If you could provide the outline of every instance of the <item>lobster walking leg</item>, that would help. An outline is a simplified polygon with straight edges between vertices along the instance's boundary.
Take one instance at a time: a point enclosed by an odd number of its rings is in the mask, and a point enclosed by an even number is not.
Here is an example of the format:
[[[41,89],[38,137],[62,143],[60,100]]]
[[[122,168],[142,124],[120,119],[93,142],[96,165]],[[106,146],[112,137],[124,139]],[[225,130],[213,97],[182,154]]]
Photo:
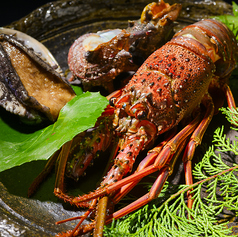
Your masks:
[[[56,222],[55,224],[61,224],[66,222],[75,220],[80,219],[80,220],[73,230],[72,231],[68,231],[67,236],[68,237],[77,236],[79,228],[82,224],[85,219],[89,216],[92,211],[93,210],[94,210],[97,203],[97,199],[93,199],[95,200],[92,200],[91,204],[87,211],[81,216],[69,218],[61,221]],[[90,230],[90,225],[93,228],[92,223],[90,224],[92,225],[89,224],[85,226],[86,228],[85,233],[89,231]],[[62,235],[60,234],[56,235],[58,236],[58,237]],[[63,235],[64,237],[64,234]]]
[[[196,147],[201,144],[202,139],[205,132],[208,126],[209,125],[214,113],[214,105],[212,100],[209,95],[209,100],[207,97],[206,104],[207,109],[205,115],[203,119],[199,125],[195,130],[192,135],[189,142],[186,147],[183,157],[184,166],[185,178],[186,185],[191,185],[193,184],[192,171],[192,161],[195,151]],[[192,198],[191,190],[190,189],[187,193],[188,203],[189,204],[187,204],[189,208],[192,208],[193,201]]]
[[[205,100],[207,110],[203,120],[196,129],[192,135],[190,140],[187,146],[183,156],[184,167],[185,173],[185,177],[186,185],[191,185],[193,184],[192,171],[192,158],[193,158],[196,147],[201,144],[202,139],[205,132],[214,114],[214,105],[212,99],[210,97]],[[228,104],[228,107],[231,109],[236,108],[235,101],[232,93],[227,83],[224,87],[224,89]],[[187,204],[189,208],[192,208],[193,201],[192,198],[191,190],[190,189],[187,193],[188,203],[189,204]]]
[[[61,149],[60,149],[52,155],[46,164],[43,170],[34,180],[28,190],[28,197],[30,197],[34,194],[41,183],[42,183],[52,170],[59,155],[61,151]]]
[[[224,90],[226,97],[228,105],[229,108],[232,109],[236,109],[236,104],[232,93],[229,86],[226,84],[224,86]]]
[[[156,158],[163,148],[168,142],[170,140],[173,138],[176,132],[176,128],[169,131],[168,137],[157,146],[151,150],[150,150],[148,155],[141,161],[136,171],[134,172],[138,172],[141,170],[142,170],[152,164],[153,164]],[[133,182],[123,186],[120,190],[113,198],[113,203],[115,204],[117,203],[128,193],[140,182],[140,179],[137,179],[137,180]]]
[[[166,164],[160,171],[156,180],[151,188],[149,193],[146,194],[132,203],[114,213],[107,218],[106,223],[107,224],[111,223],[113,219],[118,219],[123,216],[147,204],[154,199],[159,195],[163,187],[165,182],[169,176],[172,172],[176,161],[183,149],[186,143],[187,139],[185,139],[181,144],[175,154],[171,155],[171,157]]]

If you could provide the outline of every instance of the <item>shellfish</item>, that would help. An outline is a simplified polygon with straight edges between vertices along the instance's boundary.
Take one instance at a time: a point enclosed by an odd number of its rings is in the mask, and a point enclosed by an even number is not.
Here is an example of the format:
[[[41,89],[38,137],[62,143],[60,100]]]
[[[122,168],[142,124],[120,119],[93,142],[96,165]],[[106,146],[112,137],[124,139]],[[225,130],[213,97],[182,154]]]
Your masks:
[[[0,105],[8,111],[25,119],[22,120],[31,123],[39,123],[45,120],[55,121],[57,119],[60,109],[75,96],[73,89],[61,75],[59,66],[51,54],[42,44],[31,37],[21,32],[1,27],[0,32]]]
[[[174,4],[171,6],[162,0],[157,3],[154,2],[147,5],[144,9],[141,15],[141,19],[137,21],[129,21],[127,29],[123,29],[106,30],[95,33],[90,33],[82,35],[74,42],[69,51],[68,58],[68,62],[69,68],[73,75],[69,80],[71,81],[76,78],[80,79],[85,90],[91,90],[92,87],[101,86],[105,88],[108,92],[112,92],[114,89],[112,82],[121,72],[136,71],[146,58],[167,41],[174,25],[173,23],[177,18],[181,9],[181,4]]]

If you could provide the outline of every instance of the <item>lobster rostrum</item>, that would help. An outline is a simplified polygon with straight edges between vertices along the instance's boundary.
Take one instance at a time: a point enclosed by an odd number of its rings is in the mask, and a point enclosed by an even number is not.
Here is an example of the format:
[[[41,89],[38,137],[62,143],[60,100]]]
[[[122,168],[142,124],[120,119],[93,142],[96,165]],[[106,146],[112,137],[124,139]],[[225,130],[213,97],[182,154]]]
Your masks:
[[[228,84],[228,79],[236,65],[236,61],[238,53],[236,39],[230,30],[223,24],[215,20],[207,19],[186,27],[176,34],[173,39],[152,54],[144,63],[125,87],[109,96],[109,104],[91,132],[94,136],[86,136],[82,146],[84,150],[83,159],[95,156],[99,150],[105,150],[113,140],[116,144],[113,152],[114,162],[101,183],[100,187],[91,193],[76,197],[69,196],[63,192],[63,177],[66,164],[68,162],[66,170],[74,177],[78,177],[85,168],[78,160],[67,158],[73,141],[63,146],[60,159],[55,192],[58,197],[77,206],[83,206],[87,205],[89,209],[81,219],[80,224],[98,203],[98,213],[95,221],[90,224],[79,227],[62,235],[69,236],[76,236],[90,231],[94,228],[97,236],[102,234],[102,226],[98,223],[103,219],[107,225],[113,219],[117,219],[141,207],[159,195],[165,181],[172,172],[175,162],[181,152],[185,148],[183,158],[186,181],[188,185],[192,183],[191,163],[196,146],[200,144],[203,136],[213,116],[226,98],[230,108],[236,108],[234,99]],[[157,178],[149,192],[129,205],[111,214],[106,214],[105,209],[118,202],[125,195],[144,177],[156,171],[160,171]],[[148,152],[146,157],[142,160],[134,173],[125,177],[131,170],[136,158],[140,151],[151,148],[157,137],[164,133],[166,135],[164,140]],[[188,193],[188,206],[192,209],[192,202],[190,193]],[[102,130],[112,133],[112,135],[101,135]],[[177,131],[179,122],[183,128]],[[119,141],[111,139],[115,135]],[[87,145],[90,149],[86,149]]]

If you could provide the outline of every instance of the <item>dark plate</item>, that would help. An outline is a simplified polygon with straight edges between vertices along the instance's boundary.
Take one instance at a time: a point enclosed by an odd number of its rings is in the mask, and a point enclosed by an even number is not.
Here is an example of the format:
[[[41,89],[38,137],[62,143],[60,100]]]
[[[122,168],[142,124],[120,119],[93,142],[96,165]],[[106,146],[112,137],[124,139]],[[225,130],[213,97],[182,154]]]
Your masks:
[[[22,19],[8,26],[26,33],[41,41],[52,53],[64,71],[68,69],[67,62],[67,56],[69,47],[79,35],[89,32],[118,27],[124,29],[127,25],[127,19],[138,19],[144,6],[151,2],[135,0],[131,1],[107,0],[100,1],[96,0],[88,0],[84,3],[76,0],[58,1],[47,4],[37,9]],[[55,222],[72,216],[80,215],[80,212],[72,207],[62,203],[53,195],[53,190],[55,177],[53,173],[40,188],[36,195],[30,200],[26,196],[29,185],[45,165],[45,161],[36,161],[0,173],[0,236],[52,236],[59,232],[64,231],[73,227],[75,223],[69,222],[56,227]],[[231,6],[221,1],[181,1],[183,4],[183,11],[178,21],[177,30],[186,25],[211,15],[218,15],[227,13],[231,13]],[[95,174],[95,177],[85,178],[81,180],[82,189],[86,192],[94,187],[97,179]],[[223,121],[219,121],[221,126]],[[212,133],[208,134],[210,138]],[[167,2],[172,3],[172,1]]]

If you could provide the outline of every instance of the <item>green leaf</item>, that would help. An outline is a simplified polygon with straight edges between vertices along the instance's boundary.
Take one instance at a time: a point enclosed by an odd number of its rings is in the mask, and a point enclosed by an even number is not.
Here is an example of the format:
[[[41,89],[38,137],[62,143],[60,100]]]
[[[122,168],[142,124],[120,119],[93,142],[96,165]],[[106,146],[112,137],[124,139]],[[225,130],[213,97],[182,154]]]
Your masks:
[[[65,143],[70,140],[79,133],[95,125],[96,120],[101,114],[108,103],[107,99],[98,93],[93,93],[87,92],[79,96],[77,96],[63,107],[56,122],[48,127],[38,130],[32,133],[24,133],[14,128],[4,119],[0,118],[0,125],[1,129],[0,138],[0,172],[13,167],[21,165],[21,164],[35,160],[46,160]]]
[[[235,35],[237,40],[238,40],[238,5],[234,2],[232,2],[233,14],[234,15],[226,15],[214,16],[210,17],[218,20],[219,20],[225,24],[226,24],[228,28],[230,28],[231,32],[232,30],[234,34]]]
[[[232,4],[234,17],[235,15],[237,18],[238,14],[238,6],[233,0]]]

